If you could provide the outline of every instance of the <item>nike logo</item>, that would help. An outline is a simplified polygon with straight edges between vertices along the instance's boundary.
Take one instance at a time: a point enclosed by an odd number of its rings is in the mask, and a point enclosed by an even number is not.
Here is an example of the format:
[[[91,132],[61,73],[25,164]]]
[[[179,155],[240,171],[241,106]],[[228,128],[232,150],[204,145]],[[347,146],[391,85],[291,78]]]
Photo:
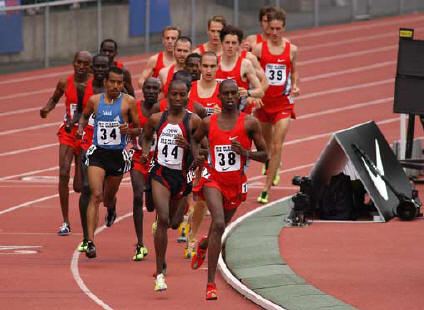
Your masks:
[[[210,106],[214,104],[215,103],[206,103],[207,106]]]
[[[239,137],[237,136],[233,137],[229,137],[229,141],[230,139],[231,141]]]
[[[280,62],[285,62],[285,60],[283,59],[277,59],[277,62],[282,63]]]
[[[386,201],[389,199],[388,194],[387,187],[384,181],[381,177],[380,175],[374,175],[366,162],[362,156],[361,158],[370,177],[379,193]],[[375,139],[376,153],[376,166],[381,175],[384,175],[384,169],[381,157],[379,144],[377,139]]]
[[[222,171],[226,171],[231,167],[224,167],[226,168],[222,168]]]

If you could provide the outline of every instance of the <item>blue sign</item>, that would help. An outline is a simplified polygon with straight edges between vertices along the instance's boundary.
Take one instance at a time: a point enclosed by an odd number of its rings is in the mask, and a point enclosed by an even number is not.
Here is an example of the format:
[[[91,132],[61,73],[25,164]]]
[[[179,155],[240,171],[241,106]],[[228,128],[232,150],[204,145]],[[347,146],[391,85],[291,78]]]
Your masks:
[[[20,0],[0,0],[0,53],[11,53],[18,52],[22,51],[24,47],[22,37],[22,15],[21,11],[2,11],[1,9],[5,7],[16,6],[20,6]]]
[[[171,20],[169,6],[169,0],[150,0],[150,33],[160,33],[165,26],[171,25]],[[145,18],[146,0],[130,0],[129,3],[130,26],[129,28],[130,36],[141,36],[145,35]]]

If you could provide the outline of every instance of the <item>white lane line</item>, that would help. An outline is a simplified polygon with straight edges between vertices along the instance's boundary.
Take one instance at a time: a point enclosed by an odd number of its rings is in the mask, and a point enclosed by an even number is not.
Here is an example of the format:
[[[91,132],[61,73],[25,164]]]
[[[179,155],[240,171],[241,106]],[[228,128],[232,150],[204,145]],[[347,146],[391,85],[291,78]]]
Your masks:
[[[289,39],[300,39],[312,37],[325,36],[336,33],[343,32],[362,30],[366,30],[367,33],[370,33],[369,29],[374,28],[382,27],[392,25],[399,25],[404,22],[410,23],[418,21],[424,21],[424,15],[421,14],[415,17],[411,17],[411,15],[407,15],[403,18],[395,19],[397,20],[379,22],[375,21],[368,22],[360,25],[356,24],[350,24],[353,26],[343,27],[339,27],[335,29],[328,29],[320,30],[303,34],[296,35],[296,34],[292,35],[288,34]],[[343,25],[348,25],[347,23]]]
[[[0,152],[0,157],[10,156],[20,154],[29,152],[42,149],[53,147],[58,145],[57,141],[56,143],[47,144],[38,146],[36,147],[21,149],[7,152],[1,153]]]
[[[295,101],[307,99],[321,96],[326,95],[337,93],[354,90],[382,85],[392,83],[394,83],[394,78],[372,82],[359,84],[345,87],[335,88],[327,90],[312,93],[304,95],[300,95],[299,97],[296,97]]]
[[[3,131],[0,132],[0,136],[6,135],[19,133],[24,131],[28,131],[37,130],[43,128],[45,128],[55,126],[59,127],[63,122],[52,122],[54,123],[49,123],[32,126],[14,129]]]
[[[59,166],[57,164],[56,166],[48,168],[36,170],[31,171],[23,173],[12,175],[7,176],[3,177],[0,178],[0,181],[6,181],[11,179],[23,177],[33,175],[50,171],[58,170],[59,168]],[[74,166],[74,164],[71,165]]]
[[[70,268],[74,279],[81,290],[85,294],[92,300],[101,307],[106,310],[113,310],[113,308],[107,304],[97,296],[93,293],[91,291],[86,285],[80,276],[78,264],[80,253],[76,248],[71,260]],[[126,218],[132,216],[132,211],[117,218],[115,222],[115,225]],[[103,226],[96,229],[95,235],[101,233],[107,226]]]

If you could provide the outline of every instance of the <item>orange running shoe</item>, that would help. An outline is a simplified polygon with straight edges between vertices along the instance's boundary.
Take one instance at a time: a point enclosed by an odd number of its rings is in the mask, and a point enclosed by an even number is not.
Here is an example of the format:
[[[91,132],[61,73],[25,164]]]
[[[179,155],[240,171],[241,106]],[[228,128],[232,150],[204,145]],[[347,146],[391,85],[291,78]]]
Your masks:
[[[206,257],[206,255],[207,249],[201,249],[200,246],[203,240],[207,239],[207,236],[203,236],[199,241],[197,245],[196,253],[195,254],[192,258],[191,264],[191,268],[196,270],[197,269],[202,265]]]
[[[206,300],[217,300],[217,289],[215,284],[213,283],[208,283],[207,285],[206,296]]]

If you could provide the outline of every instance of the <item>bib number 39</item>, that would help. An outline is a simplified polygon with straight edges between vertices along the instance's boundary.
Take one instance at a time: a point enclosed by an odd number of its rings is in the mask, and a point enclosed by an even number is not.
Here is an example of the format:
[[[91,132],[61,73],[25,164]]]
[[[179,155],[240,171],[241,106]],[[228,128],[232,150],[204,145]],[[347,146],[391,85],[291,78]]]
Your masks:
[[[286,80],[286,67],[285,65],[277,64],[267,64],[265,70],[265,74],[269,85],[277,86],[281,86],[285,84]]]

